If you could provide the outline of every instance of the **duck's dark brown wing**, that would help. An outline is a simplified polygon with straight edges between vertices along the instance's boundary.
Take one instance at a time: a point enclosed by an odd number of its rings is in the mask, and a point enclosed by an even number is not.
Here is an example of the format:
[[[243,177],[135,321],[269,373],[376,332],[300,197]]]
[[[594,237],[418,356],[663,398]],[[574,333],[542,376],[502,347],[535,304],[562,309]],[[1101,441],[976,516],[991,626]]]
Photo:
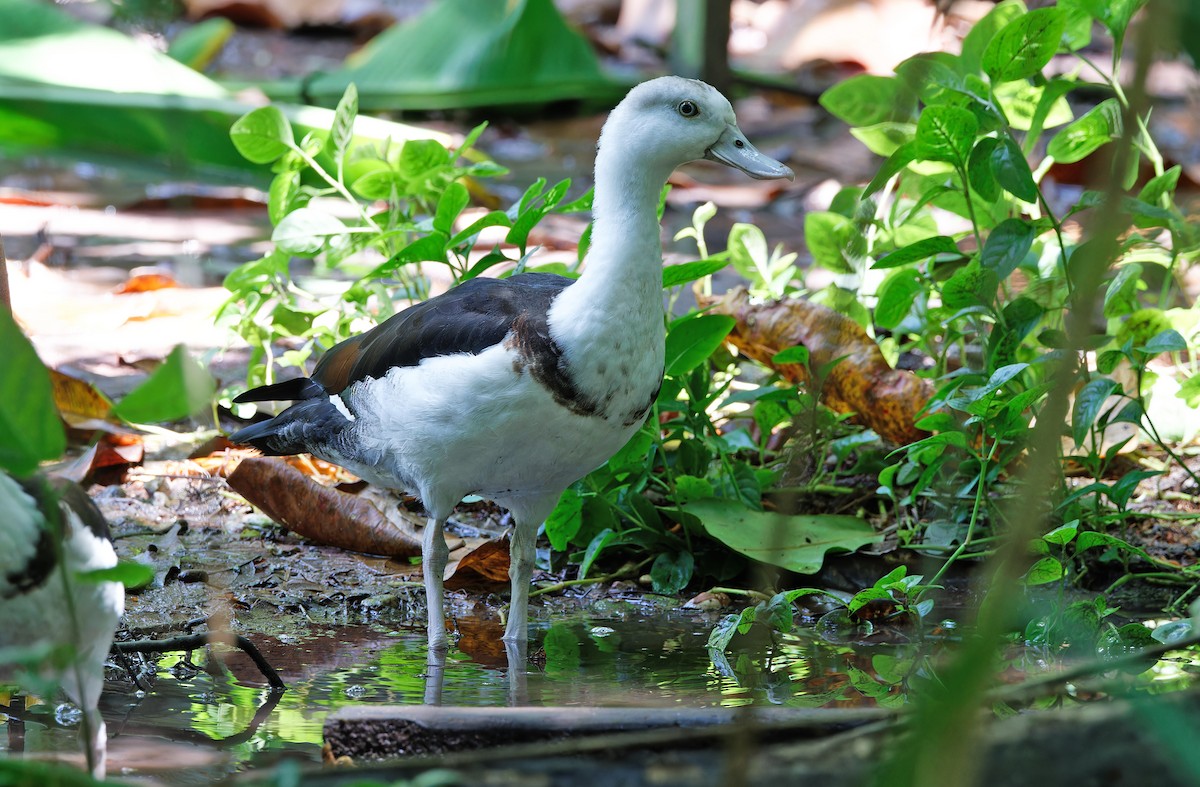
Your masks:
[[[461,353],[477,354],[502,342],[519,318],[544,325],[553,299],[575,280],[550,274],[519,274],[507,279],[476,278],[468,281],[439,296],[406,309],[366,333],[340,343],[325,354],[315,368],[312,377],[328,393],[339,393],[354,383],[367,378],[381,378],[392,368],[418,365],[425,358]]]

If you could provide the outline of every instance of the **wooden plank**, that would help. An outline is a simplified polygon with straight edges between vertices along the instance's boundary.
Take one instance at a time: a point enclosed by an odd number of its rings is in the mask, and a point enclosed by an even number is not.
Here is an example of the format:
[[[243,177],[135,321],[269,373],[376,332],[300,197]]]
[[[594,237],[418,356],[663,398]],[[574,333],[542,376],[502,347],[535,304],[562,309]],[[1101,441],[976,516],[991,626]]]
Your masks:
[[[324,737],[333,757],[348,756],[356,760],[377,760],[418,755],[435,755],[494,747],[654,730],[671,731],[701,730],[739,725],[764,729],[786,725],[790,735],[804,737],[804,730],[824,734],[884,716],[881,712],[869,709],[859,710],[784,708],[654,708],[602,707],[506,707],[492,708],[424,706],[361,706],[342,708],[325,720]],[[687,741],[685,735],[672,738],[671,746],[678,746]],[[699,746],[711,741],[709,736],[699,736]]]

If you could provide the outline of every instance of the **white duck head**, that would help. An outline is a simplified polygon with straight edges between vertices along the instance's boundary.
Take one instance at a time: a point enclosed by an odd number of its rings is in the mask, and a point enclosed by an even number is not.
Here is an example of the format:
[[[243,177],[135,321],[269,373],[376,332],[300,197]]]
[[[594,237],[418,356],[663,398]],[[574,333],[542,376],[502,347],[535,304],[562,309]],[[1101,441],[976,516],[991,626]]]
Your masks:
[[[720,92],[702,81],[673,76],[665,76],[645,82],[633,88],[611,113],[601,134],[597,162],[597,173],[609,161],[635,161],[648,170],[645,174],[649,180],[665,179],[674,168],[689,161],[708,158],[740,170],[757,179],[795,178],[789,167],[761,153],[752,146],[738,127],[732,106]]]

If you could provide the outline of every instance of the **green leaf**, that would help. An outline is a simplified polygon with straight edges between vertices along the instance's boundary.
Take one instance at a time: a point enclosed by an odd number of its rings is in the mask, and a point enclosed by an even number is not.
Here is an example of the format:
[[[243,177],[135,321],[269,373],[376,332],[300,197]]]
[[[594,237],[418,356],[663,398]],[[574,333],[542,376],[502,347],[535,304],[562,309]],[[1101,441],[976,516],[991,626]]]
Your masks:
[[[851,220],[842,215],[827,211],[810,212],[805,216],[804,227],[806,245],[815,262],[823,267],[838,273],[853,273],[852,252],[856,231]]]
[[[1196,374],[1183,381],[1178,392],[1176,394],[1177,397],[1184,400],[1188,407],[1195,409],[1200,405],[1200,374]]]
[[[1166,329],[1150,338],[1140,349],[1151,357],[1164,353],[1175,352],[1185,352],[1188,348],[1187,342],[1179,332],[1173,329]]]
[[[887,121],[869,126],[850,128],[851,135],[860,141],[873,153],[883,156],[890,156],[897,150],[914,139],[916,130],[916,124],[911,122],[902,122]]]
[[[272,240],[280,250],[299,256],[313,256],[321,251],[332,239],[346,234],[347,228],[341,220],[321,210],[305,207],[296,210],[286,215],[273,231]]]
[[[1181,165],[1177,164],[1161,174],[1154,177],[1142,188],[1137,197],[1138,200],[1160,208],[1163,197],[1171,198],[1174,194],[1182,171]]]
[[[666,338],[665,365],[667,375],[677,376],[692,370],[708,359],[716,349],[720,347],[737,322],[733,317],[726,315],[706,314],[682,320],[672,326]]]
[[[299,173],[295,171],[286,171],[274,176],[268,191],[268,216],[272,224],[277,224],[294,208],[301,194],[300,190],[301,178]]]
[[[183,345],[177,345],[163,362],[146,380],[131,391],[116,404],[113,411],[118,417],[133,423],[155,423],[179,420],[209,408],[216,388],[215,382],[207,369],[191,357]]]
[[[1034,85],[1025,80],[1003,83],[996,86],[994,92],[1004,114],[1012,128],[1022,131],[1033,131],[1034,136],[1039,135],[1044,127],[1055,127],[1069,122],[1075,117],[1064,95],[1075,84],[1060,78],[1043,85]]]
[[[1006,0],[998,4],[974,24],[963,39],[961,56],[965,73],[978,73],[982,71],[983,57],[987,47],[999,30],[1026,12],[1025,4],[1019,0]]]
[[[1048,533],[1041,537],[1047,543],[1064,546],[1074,540],[1078,531],[1078,520],[1057,527]]]
[[[456,181],[449,184],[439,199],[433,222],[433,227],[449,236],[453,231],[453,223],[468,204],[470,199],[467,188],[460,182]]]
[[[710,633],[705,647],[721,652],[727,648],[734,635],[738,633],[739,615],[725,615],[717,624]]]
[[[1105,317],[1111,319],[1130,314],[1139,308],[1137,294],[1141,280],[1143,270],[1141,265],[1135,262],[1131,262],[1123,265],[1117,270],[1116,274],[1109,283],[1105,293],[1103,305],[1103,313]]]
[[[79,581],[89,583],[112,582],[119,582],[131,589],[138,589],[147,586],[154,578],[154,570],[152,566],[135,561],[121,560],[116,566],[79,573],[76,576]]]
[[[563,552],[568,548],[571,541],[579,531],[582,525],[582,516],[583,498],[574,487],[568,487],[561,496],[556,506],[545,522],[545,533],[554,551]]]
[[[874,312],[876,325],[889,330],[899,325],[908,315],[917,296],[925,288],[920,275],[916,270],[907,269],[897,271],[884,280],[877,293],[877,301]]]
[[[622,448],[608,460],[607,467],[615,475],[630,472],[637,472],[645,466],[647,457],[655,442],[654,436],[644,428],[634,434]]]
[[[918,121],[915,141],[917,158],[921,160],[947,162],[964,168],[978,130],[978,120],[970,111],[954,106],[936,105],[925,108]]]
[[[911,163],[916,160],[916,146],[914,142],[909,142],[900,146],[889,156],[863,191],[862,195],[864,199],[882,189],[891,178],[904,169]]]
[[[1007,191],[1025,202],[1037,203],[1039,193],[1027,160],[1017,144],[1009,136],[998,141],[991,155],[991,164],[996,181]]]
[[[998,279],[992,271],[983,269],[977,259],[972,261],[954,273],[942,286],[942,299],[945,306],[953,310],[957,310],[974,306],[990,306],[995,297]]]
[[[480,233],[483,229],[494,226],[500,226],[511,227],[511,221],[505,212],[496,210],[489,212],[473,222],[467,227],[449,239],[447,247],[456,247]]]
[[[285,154],[294,147],[294,138],[290,123],[287,118],[279,108],[272,106],[264,106],[251,111],[235,121],[230,130],[230,137],[237,150],[245,158],[254,163],[261,164],[271,163]]]
[[[1108,398],[1120,387],[1114,380],[1104,377],[1099,377],[1091,380],[1079,390],[1072,408],[1072,435],[1076,446],[1080,446],[1095,423]]]
[[[862,546],[878,542],[880,537],[868,523],[856,517],[833,515],[803,515],[789,516],[749,509],[736,501],[724,499],[710,499],[686,504],[683,510],[697,517],[708,533],[739,553],[760,561],[801,573],[813,573],[820,569],[826,551],[853,551]]]
[[[937,254],[950,254],[961,255],[956,243],[951,237],[939,235],[921,240],[909,245],[891,252],[871,266],[872,270],[884,269],[897,267],[926,259]]]
[[[39,462],[60,458],[66,447],[65,433],[54,401],[50,377],[31,343],[24,335],[7,310],[0,307],[0,346],[4,347],[5,359],[0,365],[0,466],[20,477],[35,471]]]
[[[819,99],[819,104],[836,117],[853,126],[866,126],[903,116],[903,110],[898,103],[903,87],[899,79],[893,77],[859,74],[836,84],[824,92]]]
[[[1147,0],[1085,0],[1084,5],[1091,14],[1106,27],[1112,36],[1119,51],[1129,23],[1136,12],[1146,4]],[[1185,2],[1184,7],[1190,6]]]
[[[802,345],[796,345],[785,349],[773,355],[771,360],[773,364],[795,364],[806,365],[809,363],[810,355],[808,348]]]
[[[722,270],[728,263],[727,259],[722,257],[701,260],[666,266],[663,271],[663,288],[667,289],[694,281]]]
[[[389,200],[395,195],[403,195],[406,190],[405,182],[402,176],[394,170],[389,168],[381,168],[367,172],[355,180],[350,187],[353,192],[368,200]]]
[[[894,71],[901,79],[922,101],[931,106],[943,103],[963,102],[962,92],[965,88],[961,58],[952,54],[943,52],[930,52],[915,55],[897,65]]]
[[[1023,580],[1026,585],[1033,585],[1044,584],[1057,581],[1063,578],[1065,574],[1062,563],[1054,557],[1047,556],[1041,558],[1034,563],[1026,573]]]
[[[694,559],[691,553],[687,551],[682,551],[674,554],[666,553],[660,553],[653,562],[650,573],[653,592],[661,594],[675,594],[682,590],[692,578],[694,567]]]
[[[1066,26],[1066,15],[1061,9],[1050,7],[1034,10],[1018,17],[1004,26],[989,42],[983,54],[982,63],[983,69],[996,83],[1028,78],[1040,73],[1057,52]]]
[[[982,198],[988,201],[994,201],[999,195],[999,190],[992,162],[992,156],[1000,140],[994,137],[983,137],[975,144],[968,162],[968,177],[970,185]]]
[[[347,86],[342,98],[338,102],[330,132],[325,144],[325,149],[336,162],[342,162],[353,136],[354,125],[358,110],[358,95],[356,86],[352,81]]]
[[[579,578],[585,578],[594,562],[603,552],[606,548],[618,540],[618,535],[613,530],[606,528],[596,535],[588,545],[585,551],[584,556],[580,563],[579,572]]]
[[[411,181],[419,181],[429,176],[432,172],[442,170],[451,164],[455,155],[449,151],[439,141],[427,139],[409,139],[403,145],[397,165],[398,172],[405,178]]]
[[[1109,97],[1091,110],[1062,129],[1048,142],[1047,153],[1060,163],[1071,163],[1081,160],[1103,145],[1117,138],[1122,133],[1123,125],[1120,105],[1117,99]]]
[[[681,504],[715,496],[713,485],[708,479],[696,476],[683,474],[675,477],[675,488],[674,501]]]
[[[980,254],[979,260],[982,267],[995,273],[999,280],[1004,280],[1024,261],[1032,246],[1035,235],[1034,228],[1027,222],[1021,219],[1011,218],[1002,222],[993,229],[986,240]]]

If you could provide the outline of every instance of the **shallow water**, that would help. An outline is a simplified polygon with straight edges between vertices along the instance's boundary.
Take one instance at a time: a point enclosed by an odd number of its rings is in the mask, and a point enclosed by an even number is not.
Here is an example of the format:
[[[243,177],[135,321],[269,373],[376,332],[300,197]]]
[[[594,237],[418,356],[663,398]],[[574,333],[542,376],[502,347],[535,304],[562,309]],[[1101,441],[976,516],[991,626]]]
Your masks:
[[[242,770],[264,767],[286,757],[314,764],[320,762],[324,720],[334,709],[357,704],[420,704],[425,700],[425,643],[423,633],[392,631],[381,625],[316,628],[290,642],[286,664],[273,657],[289,688],[274,698],[255,675],[230,662],[242,680],[227,672],[214,676],[205,672],[202,651],[188,664],[179,653],[161,658],[157,681],[144,695],[109,687],[100,704],[109,732],[109,774],[114,777],[151,779],[159,785],[204,784]],[[874,693],[899,698],[897,691],[868,678],[862,692],[853,686],[860,676],[873,675],[872,656],[895,656],[897,646],[848,647],[816,638],[789,638],[788,643],[769,649],[769,656],[735,655],[730,663],[715,666],[705,645],[712,623],[711,618],[655,611],[609,619],[578,614],[542,627],[535,635],[526,684],[517,704],[599,706],[875,705]],[[499,706],[514,704],[502,650],[468,655],[456,648],[448,656],[441,703],[449,706]],[[27,711],[23,744],[0,740],[0,752],[73,752],[77,746],[74,729],[56,724],[51,706]],[[482,622],[481,640],[491,635],[494,622],[459,619],[463,632]],[[331,657],[330,644],[347,643]],[[261,643],[274,654],[279,643]]]

